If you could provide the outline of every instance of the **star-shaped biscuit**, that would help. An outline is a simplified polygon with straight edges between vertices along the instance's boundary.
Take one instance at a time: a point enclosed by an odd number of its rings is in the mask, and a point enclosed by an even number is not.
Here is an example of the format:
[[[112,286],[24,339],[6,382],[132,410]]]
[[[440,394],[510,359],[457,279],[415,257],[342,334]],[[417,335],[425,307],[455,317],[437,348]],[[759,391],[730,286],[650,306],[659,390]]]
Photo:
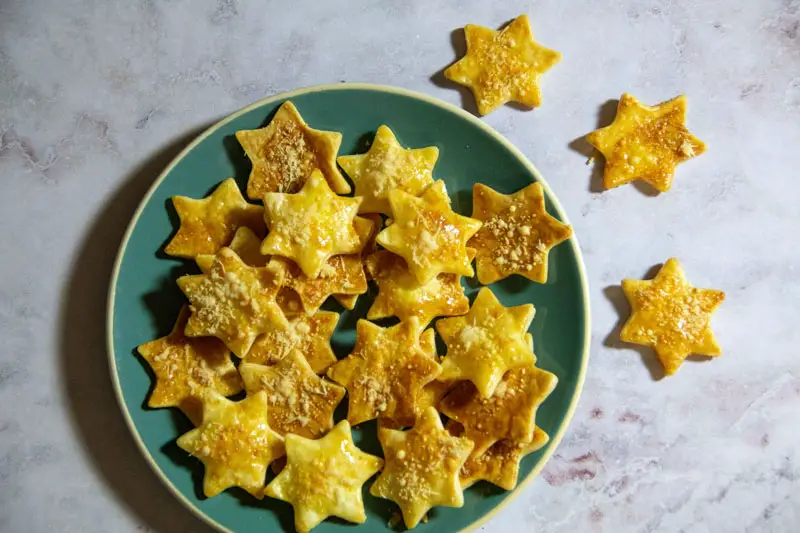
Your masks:
[[[401,429],[413,425],[418,417],[429,407],[433,407],[438,410],[439,403],[454,386],[452,379],[445,382],[434,379],[425,385],[421,390],[414,404],[415,416],[413,420],[409,418],[399,421],[386,418],[378,418],[378,428]],[[422,332],[419,340],[421,349],[426,356],[434,361],[438,361],[438,357],[435,342],[435,332],[431,327]]]
[[[231,249],[223,248],[218,253],[208,274],[186,275],[178,278],[177,283],[189,300],[192,313],[187,323],[185,334],[190,337],[213,336],[221,339],[234,354],[242,358],[249,350],[257,336],[277,328],[284,328],[288,326],[287,320],[276,302],[275,297],[282,280],[281,274],[267,267],[248,267]]]
[[[710,327],[711,313],[724,301],[725,295],[723,291],[695,288],[689,284],[677,259],[671,258],[663,266],[653,280],[623,280],[622,288],[631,306],[632,313],[619,335],[622,341],[653,347],[668,376],[674,374],[689,354],[696,354],[714,357],[721,355],[721,349]]]
[[[295,350],[302,354],[314,372],[320,374],[337,360],[331,347],[330,340],[336,327],[339,317],[339,313],[324,311],[318,311],[311,315],[300,314],[288,319],[288,328],[275,328],[259,336],[242,359],[246,362],[262,365],[276,365]]]
[[[260,249],[262,238],[247,227],[239,227],[227,247],[234,251],[246,265],[254,267],[262,267],[267,265],[269,257],[261,254]],[[202,273],[209,273],[216,254],[203,254],[195,256],[195,261]]]
[[[333,412],[344,396],[345,389],[316,375],[301,353],[295,350],[282,359],[276,366],[266,366],[243,362],[239,368],[247,394],[253,394],[261,390],[267,391],[269,410],[269,422],[271,427],[282,436],[290,433],[309,438],[316,438],[321,436],[333,427]]]
[[[270,232],[261,245],[261,253],[279,255],[294,260],[309,278],[317,278],[323,266],[330,257],[341,254],[353,254],[361,251],[366,241],[357,230],[355,221],[361,199],[336,196],[318,170],[310,175],[300,191],[294,194],[282,193],[267,193],[264,198],[265,219]]]
[[[687,100],[684,94],[655,106],[643,105],[627,92],[620,97],[616,116],[612,124],[588,134],[586,140],[601,152],[605,159],[604,186],[609,189],[637,180],[642,180],[661,192],[667,192],[671,187],[677,165],[706,151],[706,144],[690,133],[685,125]]]
[[[213,254],[230,242],[238,228],[246,227],[261,235],[265,234],[265,226],[263,218],[263,208],[246,202],[233,179],[229,178],[221,183],[210,196],[199,200],[177,195],[171,199],[180,221],[180,226],[176,234],[165,247],[164,252],[169,255],[191,259],[202,254]]]
[[[409,270],[404,258],[382,249],[365,259],[366,268],[370,276],[378,284],[379,292],[367,314],[367,319],[374,320],[396,315],[401,321],[416,316],[424,328],[436,316],[455,316],[465,314],[469,308],[469,301],[460,282],[461,276],[457,274],[441,273],[428,283],[420,284]],[[474,251],[469,249],[470,257],[474,256]]]
[[[460,381],[440,403],[441,412],[464,426],[466,436],[475,442],[475,453],[482,453],[495,443],[505,439],[530,443],[534,435],[536,410],[554,389],[558,380],[554,374],[531,365],[513,369],[507,372],[491,397],[483,398],[472,383]]]
[[[544,283],[547,279],[549,249],[572,236],[571,227],[560,222],[546,212],[543,190],[541,184],[533,183],[510,195],[500,194],[484,184],[475,183],[473,190],[473,209],[472,218],[482,221],[484,225],[467,244],[476,249],[476,265],[478,281],[482,284],[487,285],[513,274],[519,274],[535,282]]]
[[[363,452],[355,446],[348,421],[342,421],[322,439],[311,440],[295,435],[286,435],[287,464],[280,473],[265,489],[265,495],[288,502],[294,507],[295,527],[298,532],[306,533],[330,516],[335,516],[354,523],[362,523],[366,520],[361,486],[383,466],[383,459]]]
[[[384,428],[378,428],[378,437],[384,452],[385,466],[381,474],[369,490],[372,495],[394,501],[400,507],[405,525],[409,529],[414,528],[428,511],[435,506],[462,507],[464,502],[462,489],[459,480],[459,471],[472,450],[473,444],[469,439],[454,437],[444,430],[436,409],[430,407],[421,414],[413,428],[407,432]]]
[[[283,270],[285,274],[284,286],[293,290],[298,296],[303,308],[306,313],[314,313],[326,301],[329,296],[355,296],[366,293],[368,286],[360,254],[335,255],[328,259],[323,266],[317,278],[310,278],[293,262],[284,258],[276,257],[272,258],[270,265]]]
[[[449,273],[472,276],[473,272],[466,248],[466,242],[481,228],[481,222],[455,213],[450,206],[450,201],[443,182],[440,180],[431,185],[419,198],[396,188],[388,194],[392,209],[394,223],[377,235],[377,242],[390,251],[404,258],[410,270],[420,284],[428,283],[441,273]]]
[[[458,379],[471,381],[484,398],[490,397],[506,372],[510,369],[535,363],[536,358],[525,337],[534,315],[534,307],[530,304],[507,308],[502,306],[490,289],[484,287],[479,292],[469,311],[465,316],[441,319],[434,325],[447,346],[447,352],[442,362],[442,371],[439,380]]]
[[[242,391],[242,381],[230,357],[230,352],[220,340],[212,337],[204,337],[190,338],[185,336],[184,330],[190,314],[188,307],[184,305],[172,331],[168,336],[142,344],[137,348],[138,352],[151,368],[155,376],[155,385],[148,400],[148,406],[152,408],[169,407],[179,407],[196,426],[202,420],[202,410],[201,399],[206,391],[214,391],[224,396],[230,396]]]
[[[525,443],[518,441],[505,440],[499,441],[482,453],[477,454],[474,450],[462,467],[460,473],[460,480],[462,488],[466,489],[478,481],[485,480],[506,490],[512,490],[516,487],[519,473],[520,461],[527,455],[543,448],[549,441],[549,435],[536,425],[532,442]],[[455,436],[463,436],[464,432],[463,426],[457,422],[450,420],[445,428]]]
[[[389,127],[382,125],[378,129],[370,149],[366,154],[358,155],[340,156],[337,160],[355,185],[355,195],[363,197],[363,201],[359,209],[359,213],[382,213],[391,216],[391,210],[388,195],[391,190],[399,189],[418,197],[433,181],[432,172],[438,157],[438,148],[434,146],[416,149],[405,149],[400,144]]]
[[[247,187],[247,194],[252,199],[262,199],[266,193],[275,192],[290,193],[298,192],[315,169],[320,169],[333,191],[340,194],[350,193],[350,186],[336,167],[336,156],[342,140],[342,133],[312,129],[308,126],[292,103],[287,101],[281,105],[268,126],[260,129],[236,131],[236,137],[252,163],[252,168]]]
[[[358,320],[355,346],[352,353],[329,368],[327,374],[329,378],[345,387],[349,393],[348,420],[353,426],[379,417],[392,420],[403,425],[414,422],[416,402],[422,388],[440,373],[440,365],[421,350],[419,341],[422,328],[414,316],[410,320],[385,329],[364,320]]]
[[[484,115],[489,113],[508,101],[515,101],[531,107],[541,106],[541,94],[538,82],[541,75],[561,60],[561,54],[535,42],[527,15],[521,15],[500,31],[476,25],[466,25],[464,29],[467,48],[465,56],[445,70],[444,75],[449,79],[470,88],[474,94],[479,113]]]
[[[238,255],[246,265],[256,267],[266,266],[270,260],[270,256],[261,254],[260,250],[262,241],[257,235],[247,228],[238,229],[228,247]],[[285,286],[288,282],[286,276],[288,272],[284,272],[284,285],[280,288],[276,297],[276,301],[286,317],[290,318],[305,315],[300,297],[292,288]],[[202,273],[208,274],[215,258],[212,254],[197,255],[195,260]],[[300,272],[298,267],[292,263],[293,269]],[[275,258],[284,261],[289,262],[291,261],[280,258]]]
[[[268,419],[267,394],[260,392],[236,403],[212,392],[204,398],[202,424],[177,439],[178,446],[193,455],[205,465],[203,485],[204,495],[212,497],[232,486],[241,487],[257,498],[262,498],[265,483],[266,469],[272,461],[284,455],[284,439],[269,427]]]

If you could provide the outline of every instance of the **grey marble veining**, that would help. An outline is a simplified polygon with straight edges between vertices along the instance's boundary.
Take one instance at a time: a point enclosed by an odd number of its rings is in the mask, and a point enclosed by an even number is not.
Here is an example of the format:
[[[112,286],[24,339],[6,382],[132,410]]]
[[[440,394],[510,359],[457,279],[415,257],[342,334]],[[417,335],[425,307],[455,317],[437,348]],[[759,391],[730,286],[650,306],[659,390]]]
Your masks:
[[[258,98],[302,86],[346,80],[399,85],[461,105],[463,92],[443,82],[440,71],[455,58],[453,31],[470,22],[495,27],[523,12],[529,13],[538,39],[565,57],[543,80],[544,107],[528,113],[507,106],[485,118],[535,162],[567,209],[584,251],[592,298],[592,355],[582,400],[561,446],[540,477],[485,527],[484,531],[777,532],[800,530],[800,281],[800,4],[797,0],[725,1],[572,1],[440,2],[180,0],[114,1],[80,0],[0,0],[0,321],[0,532],[206,531],[205,527],[167,493],[137,453],[113,399],[105,361],[104,333],[106,282],[124,227],[147,187],[173,156],[202,128]],[[657,381],[650,376],[656,366],[651,352],[621,346],[615,338],[624,302],[617,285],[623,277],[640,277],[670,256],[679,256],[693,284],[726,290],[728,297],[713,321],[726,355],[709,363],[687,362],[675,377]],[[580,136],[611,119],[614,101],[625,90],[652,104],[685,92],[689,98],[688,127],[711,147],[703,156],[680,167],[672,191],[653,199],[631,185],[600,194]]]

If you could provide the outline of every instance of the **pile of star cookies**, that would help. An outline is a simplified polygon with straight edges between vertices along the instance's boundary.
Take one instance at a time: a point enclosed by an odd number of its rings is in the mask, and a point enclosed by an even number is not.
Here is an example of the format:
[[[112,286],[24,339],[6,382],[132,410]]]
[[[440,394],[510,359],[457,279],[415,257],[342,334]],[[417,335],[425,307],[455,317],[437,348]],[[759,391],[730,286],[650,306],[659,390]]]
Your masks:
[[[571,237],[571,229],[546,213],[542,186],[534,183],[508,196],[476,183],[471,218],[453,212],[444,182],[432,179],[438,148],[403,148],[387,125],[379,127],[368,153],[337,157],[342,134],[309,128],[292,102],[285,102],[266,128],[236,133],[252,165],[246,194],[262,204],[247,202],[233,179],[224,180],[206,199],[172,198],[181,225],[164,250],[170,255],[194,261],[201,273],[179,277],[177,284],[188,300],[169,335],[139,346],[138,351],[156,376],[149,407],[179,407],[197,427],[178,438],[178,445],[204,463],[203,491],[209,498],[231,487],[240,487],[256,497],[270,496],[293,504],[297,531],[308,531],[330,515],[361,524],[365,519],[361,485],[380,471],[369,493],[396,502],[408,529],[416,526],[433,506],[462,506],[463,489],[482,479],[509,490],[516,486],[520,459],[546,445],[549,436],[536,425],[536,410],[556,386],[557,376],[537,367],[529,328],[534,316],[533,304],[505,308],[489,288],[481,288],[471,306],[460,281],[463,276],[476,276],[480,283],[489,284],[515,274],[543,284],[546,280],[549,249]],[[378,290],[364,318],[357,321],[355,345],[347,356],[338,361],[329,343],[340,314],[320,308],[330,297],[349,310],[366,294],[370,281]],[[350,428],[376,419],[383,458],[364,453],[355,446]],[[347,396],[347,419],[336,422],[333,411]],[[443,357],[436,352],[436,333],[447,347]],[[381,326],[370,321],[396,317],[394,325]],[[267,469],[271,464],[277,475],[267,484]],[[351,178],[354,190],[343,176],[338,166]]]

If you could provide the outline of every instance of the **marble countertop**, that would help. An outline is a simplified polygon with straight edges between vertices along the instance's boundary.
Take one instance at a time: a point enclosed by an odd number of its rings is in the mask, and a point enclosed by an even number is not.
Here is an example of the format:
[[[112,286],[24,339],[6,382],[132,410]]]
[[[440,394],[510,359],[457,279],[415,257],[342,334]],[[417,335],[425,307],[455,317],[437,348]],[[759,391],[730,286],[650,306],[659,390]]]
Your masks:
[[[544,106],[528,113],[506,106],[485,119],[534,161],[564,205],[582,245],[591,288],[593,322],[591,356],[583,397],[564,439],[547,468],[483,531],[700,532],[800,531],[800,239],[800,3],[796,0],[745,2],[668,0],[452,2],[298,1],[291,3],[236,0],[145,0],[139,1],[7,0],[0,3],[0,283],[0,532],[200,531],[208,530],[163,489],[135,448],[112,393],[105,356],[104,332],[107,280],[124,228],[146,189],[171,158],[203,128],[244,105],[277,92],[320,83],[359,81],[398,85],[472,108],[463,92],[442,81],[440,70],[454,60],[459,28],[470,22],[495,27],[523,12],[529,13],[538,39],[565,57],[543,80]],[[689,362],[673,377],[657,381],[653,353],[619,345],[616,334],[624,304],[618,285],[623,277],[640,277],[672,255],[679,257],[694,285],[724,289],[728,296],[712,323],[726,354],[710,363]],[[652,104],[685,92],[689,99],[688,127],[710,146],[707,154],[680,167],[671,192],[652,198],[633,185],[601,193],[580,136],[611,119],[616,98],[627,91]]]

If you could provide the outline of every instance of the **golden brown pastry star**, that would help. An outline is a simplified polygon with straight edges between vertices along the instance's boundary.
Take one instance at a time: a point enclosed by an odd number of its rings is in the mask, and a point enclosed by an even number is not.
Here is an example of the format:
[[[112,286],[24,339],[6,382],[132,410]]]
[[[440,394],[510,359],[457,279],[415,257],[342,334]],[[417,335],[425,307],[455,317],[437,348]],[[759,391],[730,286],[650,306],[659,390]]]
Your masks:
[[[549,442],[549,435],[537,426],[535,430],[533,439],[529,442],[506,440],[499,441],[481,453],[472,452],[460,471],[460,479],[462,488],[466,489],[478,481],[484,480],[506,490],[513,490],[517,484],[520,462],[525,456],[541,449]],[[455,436],[464,436],[463,426],[457,422],[451,420],[447,424],[446,429]]]
[[[633,311],[619,335],[623,341],[653,347],[668,376],[674,374],[689,354],[699,354],[713,357],[721,355],[721,349],[710,327],[711,314],[724,300],[726,293],[716,290],[694,288],[689,284],[677,259],[671,258],[666,262],[653,280],[623,280],[622,287]]]
[[[299,533],[306,533],[330,516],[335,516],[354,523],[362,523],[366,521],[362,495],[362,485],[382,467],[384,460],[363,452],[354,445],[350,426],[347,421],[342,421],[325,436],[317,440],[311,440],[295,435],[286,435],[287,464],[265,489],[266,495],[288,502],[294,507],[295,527]]]
[[[507,372],[491,397],[483,398],[471,382],[460,382],[453,389],[440,403],[441,412],[465,426],[465,435],[475,443],[475,453],[481,453],[497,442],[505,439],[523,442],[530,442],[534,435],[536,413],[538,408],[554,389],[558,380],[555,375],[530,365],[513,369]]]
[[[483,226],[468,243],[476,252],[477,277],[481,284],[487,285],[513,274],[518,274],[538,283],[546,283],[549,249],[567,239],[573,234],[570,226],[561,223],[546,212],[543,190],[541,184],[533,183],[510,195],[500,194],[484,184],[476,183],[473,188],[473,218],[483,222]]]
[[[340,194],[347,194],[352,189],[336,167],[336,157],[343,136],[338,132],[318,130],[310,128],[303,119],[297,109],[291,102],[287,101],[281,105],[268,126],[260,129],[236,131],[236,137],[253,165],[247,187],[247,194],[252,199],[262,199],[265,194],[271,192],[293,193],[299,190],[315,169],[320,169],[332,190]]]
[[[204,463],[205,469],[203,484],[204,495],[212,497],[232,486],[241,487],[257,498],[263,498],[266,470],[270,463],[285,454],[283,438],[269,427],[267,397],[263,391],[236,403],[214,393],[209,393],[204,400],[202,425],[177,438],[177,445]]]
[[[281,435],[290,433],[309,438],[318,438],[333,427],[333,412],[344,396],[346,390],[335,383],[331,383],[316,375],[300,352],[295,350],[281,360],[276,366],[266,366],[243,362],[239,368],[247,393],[251,395],[261,390],[267,391],[270,426]]]
[[[378,129],[370,149],[366,154],[359,155],[339,156],[338,162],[353,181],[355,185],[355,195],[364,198],[359,210],[360,213],[381,213],[391,216],[391,211],[388,195],[391,190],[399,189],[418,197],[433,181],[432,172],[438,157],[438,148],[434,146],[416,149],[404,149],[400,144],[389,127],[382,125]]]
[[[199,200],[177,195],[171,199],[180,221],[180,228],[164,249],[166,254],[190,259],[202,254],[214,254],[222,247],[228,245],[238,228],[247,227],[262,236],[265,232],[265,225],[263,219],[263,208],[246,202],[233,179],[229,178],[221,183],[210,196]]]
[[[604,174],[604,186],[608,189],[637,180],[645,181],[661,193],[670,190],[677,164],[702,154],[706,149],[706,145],[688,131],[685,125],[687,100],[684,94],[655,106],[643,105],[627,92],[620,97],[616,116],[612,124],[588,134],[586,140],[601,152],[606,160]]]
[[[500,31],[474,25],[466,25],[464,29],[467,48],[465,57],[446,69],[444,74],[447,78],[470,88],[474,94],[479,113],[484,115],[489,113],[508,101],[515,101],[531,107],[541,106],[541,94],[538,82],[541,75],[561,60],[561,54],[535,42],[527,15],[521,15]]]
[[[461,284],[461,276],[457,274],[440,274],[426,284],[419,284],[408,268],[404,259],[386,250],[381,250],[365,259],[367,270],[378,285],[379,292],[367,314],[367,319],[374,320],[396,315],[400,320],[406,320],[412,316],[416,316],[424,328],[436,316],[453,316],[465,314],[469,308],[469,301]]]
[[[288,322],[276,301],[275,297],[282,281],[281,274],[267,267],[249,267],[230,249],[224,248],[218,252],[209,274],[187,275],[178,278],[177,283],[189,300],[192,313],[187,323],[185,334],[190,337],[213,336],[221,339],[233,353],[242,358],[249,350],[257,336],[275,329],[288,327]]]
[[[311,278],[304,273],[297,264],[290,260],[279,257],[273,257],[270,265],[282,269],[285,273],[284,286],[290,289],[296,293],[303,309],[307,313],[314,313],[331,296],[356,296],[367,291],[367,282],[360,254],[347,254],[330,257],[323,266],[317,278]]]
[[[530,345],[526,340],[526,334],[534,315],[534,307],[530,304],[507,308],[502,306],[490,289],[484,287],[479,292],[469,311],[465,316],[441,319],[434,325],[447,346],[447,352],[442,361],[442,371],[439,380],[458,379],[472,381],[483,398],[490,398],[506,371],[518,367],[533,364],[536,359]]]
[[[267,263],[270,257],[260,254],[260,248],[262,239],[250,229],[246,227],[239,227],[227,247],[234,251],[246,265],[254,267],[264,267]],[[216,253],[212,254],[203,254],[195,256],[195,261],[202,273],[208,273],[214,261]]]
[[[300,314],[288,319],[289,323],[287,328],[277,328],[260,335],[253,344],[251,348],[242,359],[246,362],[267,365],[276,365],[294,350],[299,351],[305,358],[315,373],[322,373],[337,360],[331,347],[330,340],[336,327],[339,317],[339,313],[324,311],[318,311],[312,315]]]
[[[481,228],[481,222],[468,217],[461,216],[452,211],[446,189],[443,182],[439,180],[429,187],[419,198],[397,189],[393,190],[388,194],[395,222],[378,234],[377,243],[405,259],[409,269],[420,284],[427,284],[442,272],[470,276],[474,274],[466,248],[466,242]]]
[[[270,232],[262,243],[261,252],[286,257],[293,260],[309,278],[317,278],[327,260],[334,255],[359,253],[362,249],[368,237],[363,238],[356,228],[355,222],[361,198],[349,198],[335,195],[319,171],[314,171],[305,183],[300,191],[294,194],[282,193],[267,193],[264,198],[265,218]]]
[[[206,391],[214,391],[224,396],[230,396],[242,391],[242,381],[230,357],[230,353],[222,341],[213,337],[200,337],[192,338],[185,336],[184,331],[190,314],[188,306],[183,306],[172,331],[168,336],[142,344],[137,349],[142,358],[149,364],[155,376],[156,382],[148,401],[148,406],[153,408],[168,407],[179,407],[190,419],[197,426],[202,419],[201,399]]]
[[[467,438],[454,437],[444,430],[436,408],[430,407],[421,414],[413,428],[408,431],[400,431],[382,427],[378,429],[378,437],[384,452],[385,468],[370,489],[371,495],[395,501],[401,509],[405,525],[409,529],[413,529],[433,506],[463,507],[463,494],[459,479],[459,471],[473,448],[473,443]]]
[[[355,346],[351,354],[330,367],[327,373],[329,378],[345,387],[349,393],[348,420],[353,426],[378,417],[389,419],[406,426],[415,419],[415,407],[422,388],[439,374],[441,366],[422,351],[419,341],[422,329],[417,319],[413,317],[390,328],[383,328],[364,320],[358,320]]]

